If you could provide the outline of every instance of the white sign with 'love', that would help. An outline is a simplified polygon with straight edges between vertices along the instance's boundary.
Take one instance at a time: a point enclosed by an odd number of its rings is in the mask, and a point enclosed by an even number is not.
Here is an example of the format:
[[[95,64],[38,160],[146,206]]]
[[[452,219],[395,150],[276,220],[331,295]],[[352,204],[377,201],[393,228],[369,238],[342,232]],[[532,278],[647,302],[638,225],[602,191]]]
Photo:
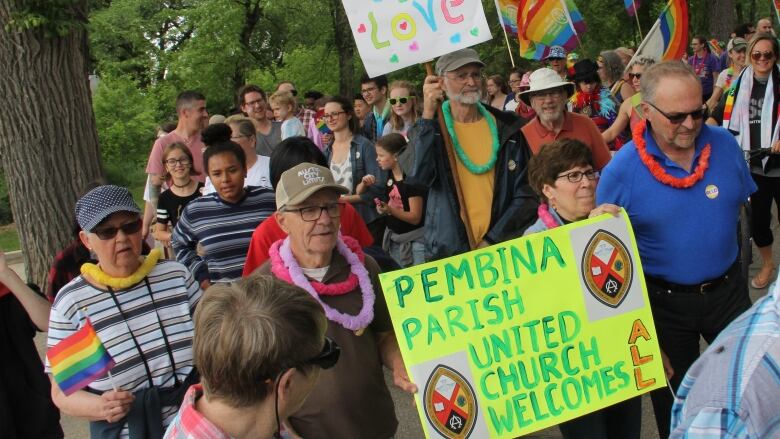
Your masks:
[[[367,72],[370,77],[374,77],[435,58],[442,55],[486,41],[492,38],[482,5],[481,0],[343,0],[344,5],[357,46]]]

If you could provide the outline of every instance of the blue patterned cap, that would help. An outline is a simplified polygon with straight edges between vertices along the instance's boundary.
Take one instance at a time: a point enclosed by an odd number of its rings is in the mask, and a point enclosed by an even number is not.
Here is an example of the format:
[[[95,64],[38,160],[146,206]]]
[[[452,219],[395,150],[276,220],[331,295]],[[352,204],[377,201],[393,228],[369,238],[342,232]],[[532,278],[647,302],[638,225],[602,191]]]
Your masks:
[[[564,48],[560,46],[551,46],[547,55],[544,59],[547,60],[552,58],[555,59],[565,59],[566,57],[566,53]]]
[[[141,213],[140,209],[136,205],[130,193],[126,188],[114,185],[103,185],[95,188],[78,200],[75,207],[75,213],[77,221],[82,229],[88,232],[92,232],[95,227],[113,213],[122,212]]]

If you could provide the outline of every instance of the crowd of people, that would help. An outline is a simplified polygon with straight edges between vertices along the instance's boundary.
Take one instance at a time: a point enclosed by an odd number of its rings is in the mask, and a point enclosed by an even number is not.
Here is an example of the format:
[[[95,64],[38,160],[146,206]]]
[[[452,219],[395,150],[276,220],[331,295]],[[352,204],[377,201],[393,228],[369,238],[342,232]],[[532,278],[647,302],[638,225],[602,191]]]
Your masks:
[[[662,388],[651,393],[659,437],[780,437],[776,407],[780,399],[780,288],[776,287],[752,307],[747,288],[766,289],[775,278],[771,225],[771,201],[780,204],[779,42],[764,18],[756,26],[737,27],[720,58],[711,51],[706,37],[694,36],[687,60],[661,62],[620,47],[588,60],[553,46],[538,68],[493,75],[473,48],[442,55],[419,89],[410,81],[363,77],[359,94],[347,98],[308,91],[300,103],[294,82],[282,81],[271,95],[253,83],[237,89],[235,114],[209,117],[205,96],[195,91],[182,91],[175,101],[177,124],[161,132],[148,157],[144,210],[138,207],[127,189],[99,182],[85,189],[74,208],[74,241],[55,258],[45,298],[23,283],[0,256],[0,310],[6,339],[30,339],[35,329],[47,331],[50,349],[89,324],[115,362],[111,373],[74,392],[63,392],[47,359],[43,370],[52,377],[47,383],[31,343],[1,346],[14,361],[4,361],[3,376],[22,376],[6,394],[25,395],[39,422],[4,401],[0,407],[1,437],[61,437],[58,410],[89,421],[92,438],[149,438],[394,437],[399,422],[382,371],[391,370],[394,384],[410,394],[418,391],[407,375],[378,278],[380,272],[417,265],[604,214],[628,213],[634,230],[667,377],[677,396]],[[638,397],[559,425],[564,438],[639,438],[642,412]],[[762,261],[757,275],[748,281],[743,275],[737,231],[741,208],[752,206],[751,230]],[[712,345],[700,359],[700,337]]]

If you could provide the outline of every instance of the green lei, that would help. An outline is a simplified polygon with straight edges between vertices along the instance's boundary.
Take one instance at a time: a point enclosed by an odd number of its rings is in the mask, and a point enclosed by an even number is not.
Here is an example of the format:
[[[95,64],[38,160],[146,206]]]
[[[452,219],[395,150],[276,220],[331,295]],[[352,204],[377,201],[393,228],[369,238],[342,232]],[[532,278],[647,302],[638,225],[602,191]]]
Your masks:
[[[485,164],[481,165],[477,165],[471,160],[463,149],[455,133],[449,101],[445,101],[442,105],[442,110],[446,127],[453,142],[454,149],[463,164],[471,173],[479,175],[487,172],[492,169],[497,159],[497,155],[499,148],[499,142],[498,131],[494,120],[492,116],[481,103],[477,103],[477,107],[480,115],[486,119],[491,133],[492,141],[492,149],[491,156]]]

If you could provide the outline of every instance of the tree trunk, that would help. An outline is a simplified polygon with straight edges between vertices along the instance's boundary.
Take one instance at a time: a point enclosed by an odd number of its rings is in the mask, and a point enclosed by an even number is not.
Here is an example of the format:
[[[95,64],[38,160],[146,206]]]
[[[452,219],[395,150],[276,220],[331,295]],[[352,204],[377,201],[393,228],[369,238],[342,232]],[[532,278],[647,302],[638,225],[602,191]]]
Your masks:
[[[330,7],[333,25],[335,43],[338,53],[339,75],[339,95],[351,98],[355,91],[354,82],[354,65],[355,47],[351,30],[346,13],[340,0],[330,0]]]
[[[735,27],[735,9],[734,0],[712,0],[708,10],[709,20],[709,32],[710,36],[719,40],[727,41],[732,31]]]
[[[101,176],[102,168],[88,80],[87,61],[87,37],[85,27],[71,26],[66,36],[44,37],[41,29],[20,31],[6,28],[12,13],[34,6],[36,2],[25,0],[0,0],[0,109],[0,152],[8,184],[12,210],[19,232],[29,281],[45,286],[46,274],[55,254],[70,241],[76,196],[87,183]],[[87,0],[78,0],[67,6],[55,6],[69,9],[69,15],[87,20]]]

